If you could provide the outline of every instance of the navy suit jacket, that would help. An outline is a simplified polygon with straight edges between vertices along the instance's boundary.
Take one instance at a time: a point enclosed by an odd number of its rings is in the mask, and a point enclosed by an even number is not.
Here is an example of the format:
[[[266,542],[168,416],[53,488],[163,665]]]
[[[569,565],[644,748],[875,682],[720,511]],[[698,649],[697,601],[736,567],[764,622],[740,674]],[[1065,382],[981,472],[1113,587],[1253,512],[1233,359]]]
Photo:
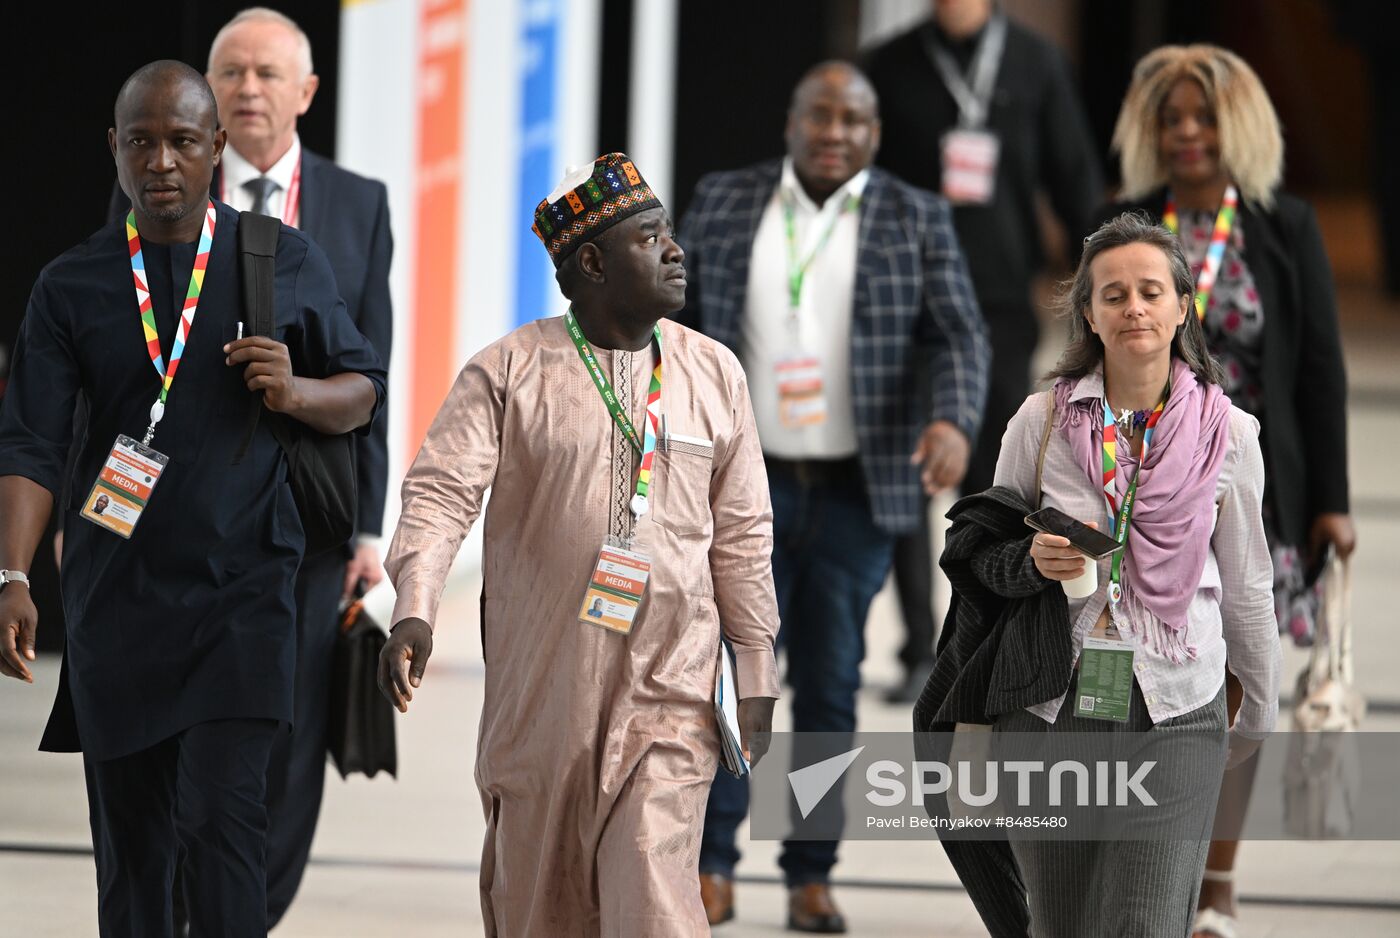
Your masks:
[[[393,314],[388,281],[393,249],[386,185],[343,169],[328,159],[302,148],[302,160],[299,228],[318,244],[328,260],[351,320],[369,341],[386,367],[390,361],[393,333]],[[387,438],[387,413],[380,413],[368,435],[356,439],[358,505],[356,532],[379,536],[382,530],[388,471]],[[115,187],[108,220],[125,217],[131,203],[119,187]],[[216,170],[211,189],[217,198],[220,191],[220,173]]]
[[[851,381],[861,465],[873,518],[880,528],[895,535],[916,529],[923,506],[919,467],[909,462],[922,432],[932,420],[950,420],[972,441],[977,438],[986,392],[991,350],[953,224],[950,207],[942,197],[914,187],[873,166],[861,203],[851,334]],[[710,174],[701,179],[679,232],[689,277],[686,308],[675,318],[739,353],[751,258],[759,223],[781,179],[782,161],[774,160],[739,170]]]
[[[58,494],[65,482],[65,457],[73,453],[75,487],[61,505],[65,533],[62,584],[67,641],[59,689],[41,748],[52,750],[80,749],[100,761],[142,750],[202,721],[262,717],[291,723],[296,649],[294,581],[304,552],[304,535],[287,480],[287,460],[263,420],[244,458],[236,463],[251,400],[239,369],[226,366],[222,346],[233,338],[242,313],[237,262],[238,213],[219,203],[216,230],[195,321],[153,445],[171,460],[128,541],[80,518],[79,511],[119,432],[140,438],[160,382],[147,353],[136,311],[125,230],[111,223],[46,267],[35,286],[17,343],[14,372],[0,416],[0,475],[21,475]],[[283,226],[276,256],[274,337],[288,346],[295,373],[320,379],[349,371],[363,373],[376,385],[378,410],[384,400],[385,372],[376,354],[346,316],[328,262],[308,236]],[[147,267],[163,351],[169,353],[185,281],[158,283],[151,244]],[[90,405],[86,426],[75,439],[73,417],[79,393]]]

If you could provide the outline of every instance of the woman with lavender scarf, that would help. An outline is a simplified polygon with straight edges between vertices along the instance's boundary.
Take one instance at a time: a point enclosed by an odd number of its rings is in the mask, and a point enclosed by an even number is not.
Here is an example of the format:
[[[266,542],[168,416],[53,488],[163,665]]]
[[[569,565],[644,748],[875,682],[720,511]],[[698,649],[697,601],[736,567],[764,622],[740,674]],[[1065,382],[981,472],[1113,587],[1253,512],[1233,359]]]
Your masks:
[[[1234,406],[1221,390],[1222,370],[1208,353],[1200,323],[1191,308],[1195,282],[1176,236],[1142,216],[1126,214],[1111,220],[1086,240],[1077,272],[1062,301],[1071,334],[1050,392],[1030,396],[1006,428],[995,483],[1111,533],[1128,528],[1120,565],[1087,559],[1060,536],[1035,534],[1029,554],[1046,580],[1072,582],[1097,562],[1098,590],[1068,601],[1076,656],[1081,656],[1087,639],[1119,639],[1133,649],[1133,687],[1125,723],[1094,719],[1068,695],[997,719],[996,732],[1226,733],[1224,670],[1227,657],[1245,692],[1237,721],[1229,731],[1229,765],[1249,757],[1275,725],[1281,652],[1273,613],[1272,566],[1262,520],[1264,472],[1256,419]],[[1033,934],[1039,938],[1113,936],[1184,938],[1191,926],[1210,833],[1205,828],[1200,839],[1163,841],[1012,841],[1012,848],[1029,896]],[[1213,804],[1217,787],[1198,793],[1201,805]],[[1040,458],[1047,420],[1051,431]]]

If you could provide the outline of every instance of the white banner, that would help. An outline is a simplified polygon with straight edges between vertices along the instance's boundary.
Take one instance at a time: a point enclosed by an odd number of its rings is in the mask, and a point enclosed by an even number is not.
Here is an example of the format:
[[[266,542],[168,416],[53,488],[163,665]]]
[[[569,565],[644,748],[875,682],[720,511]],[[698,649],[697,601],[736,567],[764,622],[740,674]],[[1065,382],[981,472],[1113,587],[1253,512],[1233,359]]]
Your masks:
[[[386,533],[398,517],[399,485],[432,418],[460,368],[472,354],[524,321],[562,313],[565,303],[555,287],[546,253],[529,230],[532,209],[569,167],[596,158],[601,0],[350,0],[342,6],[338,116],[338,163],[388,185],[395,249],[391,286],[395,309],[395,339],[390,371],[390,478]]]

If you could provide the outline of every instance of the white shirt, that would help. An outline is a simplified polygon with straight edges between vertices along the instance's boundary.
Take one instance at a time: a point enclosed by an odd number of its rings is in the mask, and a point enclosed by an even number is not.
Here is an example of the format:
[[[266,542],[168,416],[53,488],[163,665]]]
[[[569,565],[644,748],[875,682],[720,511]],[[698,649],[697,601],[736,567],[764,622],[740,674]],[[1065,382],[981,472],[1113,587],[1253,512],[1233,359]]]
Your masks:
[[[265,174],[237,152],[231,143],[224,148],[222,162],[222,194],[216,193],[216,197],[238,211],[250,211],[253,207],[253,194],[243,187],[244,183],[263,175],[272,179],[278,185],[268,197],[268,213],[285,221],[286,198],[301,155],[299,136],[294,135],[291,147]]]
[[[860,212],[844,210],[851,196],[860,197],[868,181],[869,170],[862,170],[817,207],[795,175],[791,159],[784,160],[781,181],[762,217],[753,244],[741,336],[740,357],[748,379],[759,437],[765,453],[788,459],[834,459],[854,456],[858,451],[851,383],[850,349]],[[775,362],[797,352],[820,358],[828,413],[825,423],[797,428],[784,426],[780,414]],[[795,336],[790,321],[788,276],[789,264],[784,212],[785,198],[793,205],[799,258],[809,256],[835,217],[836,221],[828,241],[812,261],[805,274]]]

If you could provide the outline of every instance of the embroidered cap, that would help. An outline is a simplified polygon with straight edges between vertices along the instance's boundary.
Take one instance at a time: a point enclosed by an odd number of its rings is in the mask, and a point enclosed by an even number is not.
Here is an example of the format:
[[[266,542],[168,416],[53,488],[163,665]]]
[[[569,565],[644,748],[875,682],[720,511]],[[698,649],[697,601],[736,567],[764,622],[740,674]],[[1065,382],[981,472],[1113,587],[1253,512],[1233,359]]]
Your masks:
[[[544,244],[556,268],[581,244],[628,217],[646,210],[661,207],[661,203],[640,175],[632,161],[624,153],[617,152],[598,157],[591,166],[568,173],[552,193],[537,205],[532,229]]]

